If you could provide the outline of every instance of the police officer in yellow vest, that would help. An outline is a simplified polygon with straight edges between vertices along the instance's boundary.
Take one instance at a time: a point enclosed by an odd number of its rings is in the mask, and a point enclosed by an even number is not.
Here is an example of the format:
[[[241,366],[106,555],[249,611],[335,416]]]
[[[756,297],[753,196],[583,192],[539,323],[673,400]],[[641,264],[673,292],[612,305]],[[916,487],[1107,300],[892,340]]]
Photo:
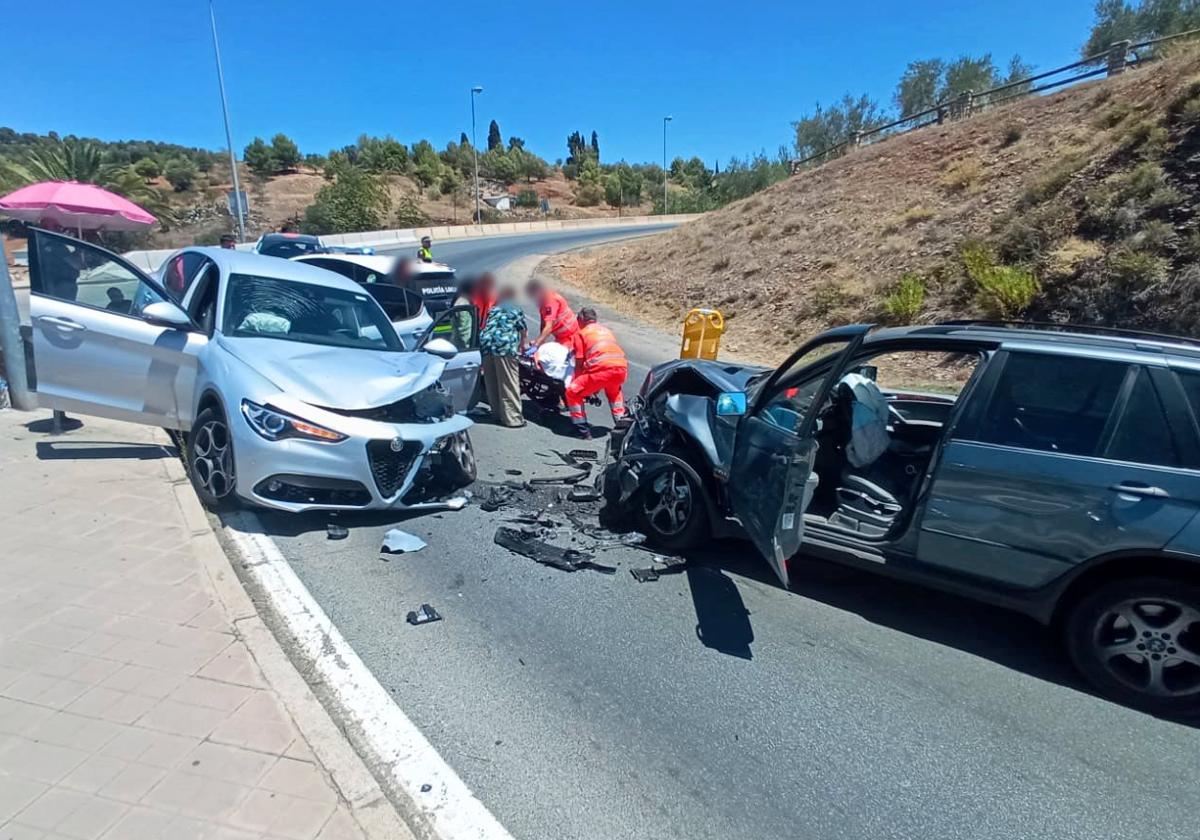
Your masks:
[[[432,243],[430,236],[426,236],[421,238],[421,244],[417,254],[418,259],[422,262],[427,263],[433,262]]]

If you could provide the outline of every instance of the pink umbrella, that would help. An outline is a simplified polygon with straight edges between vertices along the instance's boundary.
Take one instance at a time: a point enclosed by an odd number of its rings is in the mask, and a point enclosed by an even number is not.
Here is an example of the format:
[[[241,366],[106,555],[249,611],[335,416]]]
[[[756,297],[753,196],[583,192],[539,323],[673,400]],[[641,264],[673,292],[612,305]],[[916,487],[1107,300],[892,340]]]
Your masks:
[[[120,196],[92,184],[69,181],[46,181],[24,187],[0,198],[0,213],[20,220],[37,224],[53,223],[64,229],[121,231],[138,229],[154,224],[158,219],[139,206]]]

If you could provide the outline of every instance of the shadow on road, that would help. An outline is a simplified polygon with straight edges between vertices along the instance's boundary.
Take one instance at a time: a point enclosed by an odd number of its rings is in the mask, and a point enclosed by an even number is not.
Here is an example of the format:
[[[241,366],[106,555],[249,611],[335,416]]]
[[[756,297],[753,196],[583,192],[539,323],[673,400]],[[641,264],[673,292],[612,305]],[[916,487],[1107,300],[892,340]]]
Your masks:
[[[720,569],[709,566],[690,566],[685,570],[697,619],[696,636],[704,646],[725,654],[748,660],[753,658],[750,646],[754,639],[754,632],[749,620],[749,612],[734,581]]]
[[[37,459],[42,460],[153,460],[165,458],[178,458],[178,453],[174,447],[152,444],[145,444],[91,441],[38,441],[35,446]]]

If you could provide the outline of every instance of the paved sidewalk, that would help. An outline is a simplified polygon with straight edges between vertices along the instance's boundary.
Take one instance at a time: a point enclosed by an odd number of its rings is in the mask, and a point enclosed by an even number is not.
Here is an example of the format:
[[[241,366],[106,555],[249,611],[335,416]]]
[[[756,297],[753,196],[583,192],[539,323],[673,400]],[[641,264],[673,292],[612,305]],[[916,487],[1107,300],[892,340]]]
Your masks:
[[[189,511],[180,467],[161,430],[87,418],[83,428],[57,438],[28,431],[24,425],[49,415],[0,411],[0,840],[71,837],[134,840],[201,838],[229,840],[269,837],[329,840],[411,836],[261,623],[197,509]]]

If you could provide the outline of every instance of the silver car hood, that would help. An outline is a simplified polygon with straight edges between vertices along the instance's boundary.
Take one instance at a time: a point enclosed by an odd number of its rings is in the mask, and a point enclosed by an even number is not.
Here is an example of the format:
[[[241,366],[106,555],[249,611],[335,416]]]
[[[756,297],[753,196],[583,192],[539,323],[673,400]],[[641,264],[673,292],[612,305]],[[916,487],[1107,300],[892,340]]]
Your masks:
[[[220,335],[217,342],[233,356],[270,382],[281,391],[301,401],[321,407],[351,410],[365,409],[389,404],[412,395],[432,385],[441,378],[445,365],[443,360],[423,352],[389,352],[324,346],[267,338],[230,338]]]

